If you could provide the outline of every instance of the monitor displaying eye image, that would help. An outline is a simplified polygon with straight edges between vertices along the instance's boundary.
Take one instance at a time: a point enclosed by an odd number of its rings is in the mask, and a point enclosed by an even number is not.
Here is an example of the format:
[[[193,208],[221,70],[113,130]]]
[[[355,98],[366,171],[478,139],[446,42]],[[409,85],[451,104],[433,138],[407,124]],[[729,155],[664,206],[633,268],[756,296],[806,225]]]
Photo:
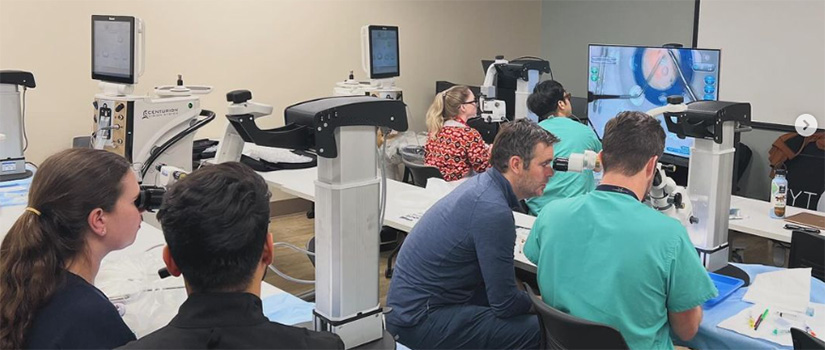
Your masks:
[[[588,95],[587,116],[599,137],[602,139],[606,123],[620,112],[628,110],[646,112],[667,103],[667,96],[682,95],[686,103],[699,100],[717,100],[719,89],[719,74],[720,50],[707,49],[671,48],[602,45],[591,44],[589,48],[588,65]],[[680,139],[674,134],[667,131],[665,153],[679,157],[689,157],[693,138]],[[662,116],[658,116],[663,128],[667,129]]]
[[[400,76],[399,50],[398,27],[392,26],[369,26],[370,74],[370,79],[379,79],[396,77]]]

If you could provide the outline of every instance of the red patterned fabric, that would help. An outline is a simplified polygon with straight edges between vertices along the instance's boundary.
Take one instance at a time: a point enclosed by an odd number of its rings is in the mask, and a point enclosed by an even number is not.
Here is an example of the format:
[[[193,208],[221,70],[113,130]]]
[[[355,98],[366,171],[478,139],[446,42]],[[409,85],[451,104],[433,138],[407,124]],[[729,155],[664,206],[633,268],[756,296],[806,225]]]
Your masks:
[[[425,163],[438,168],[446,181],[454,181],[468,176],[471,169],[477,173],[483,172],[489,167],[490,149],[484,142],[479,132],[466,125],[462,127],[454,126],[443,126],[434,139],[429,139],[425,147]]]

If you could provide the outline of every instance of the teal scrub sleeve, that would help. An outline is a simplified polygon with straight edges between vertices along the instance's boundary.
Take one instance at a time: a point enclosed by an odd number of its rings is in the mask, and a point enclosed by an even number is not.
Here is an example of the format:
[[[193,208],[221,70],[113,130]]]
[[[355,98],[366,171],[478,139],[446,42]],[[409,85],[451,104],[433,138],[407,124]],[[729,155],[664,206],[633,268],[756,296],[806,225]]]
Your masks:
[[[683,312],[700,305],[706,301],[717,296],[718,292],[701,262],[693,245],[689,239],[686,231],[680,226],[681,230],[674,251],[674,255],[671,260],[670,273],[668,280],[667,308],[668,312]]]

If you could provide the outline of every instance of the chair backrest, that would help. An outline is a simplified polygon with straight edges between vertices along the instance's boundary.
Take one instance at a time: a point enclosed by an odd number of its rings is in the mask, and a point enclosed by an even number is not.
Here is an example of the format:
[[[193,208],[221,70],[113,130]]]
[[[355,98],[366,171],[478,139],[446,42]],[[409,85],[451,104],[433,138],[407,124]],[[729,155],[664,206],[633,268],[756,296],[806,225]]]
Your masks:
[[[542,330],[542,345],[544,349],[630,349],[619,331],[610,326],[585,320],[565,313],[549,306],[535,294],[530,286],[525,283],[524,285],[538,314]]]
[[[799,231],[793,231],[791,245],[789,260],[789,268],[809,267],[812,268],[812,276],[820,280],[825,281],[825,236]]]
[[[790,328],[794,350],[808,350],[812,349],[819,350],[825,350],[825,342],[815,337],[800,329],[796,328]]]
[[[427,179],[432,178],[443,178],[443,176],[438,169],[438,168],[421,163],[408,161],[408,160],[402,157],[402,161],[406,168],[409,170],[412,177],[413,184],[420,187],[426,187]]]
[[[734,171],[732,193],[740,193],[741,186],[739,184],[751,161],[753,152],[748,146],[743,143],[738,143],[735,145],[734,162]]]

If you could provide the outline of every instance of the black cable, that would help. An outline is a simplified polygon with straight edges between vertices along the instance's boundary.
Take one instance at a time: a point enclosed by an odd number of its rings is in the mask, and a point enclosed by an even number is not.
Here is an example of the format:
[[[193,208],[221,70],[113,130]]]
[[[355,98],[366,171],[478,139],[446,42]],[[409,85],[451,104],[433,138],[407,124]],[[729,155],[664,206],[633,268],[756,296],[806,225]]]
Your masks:
[[[140,173],[142,180],[154,162],[167,150],[173,145],[185,137],[212,121],[216,117],[215,113],[209,110],[203,109],[199,115],[207,117],[177,134],[157,148],[150,152],[150,156],[144,164]]]
[[[27,150],[28,146],[28,142],[25,121],[25,114],[26,110],[25,99],[27,90],[27,86],[23,86],[22,103],[22,114],[21,119],[22,133],[24,141],[24,146],[22,151],[23,153]]]
[[[602,142],[602,137],[599,136],[599,134],[596,129],[595,126],[590,119],[591,118],[588,118],[586,119],[588,124],[591,128],[595,134],[595,135],[600,142]],[[576,119],[578,120],[577,116]]]

